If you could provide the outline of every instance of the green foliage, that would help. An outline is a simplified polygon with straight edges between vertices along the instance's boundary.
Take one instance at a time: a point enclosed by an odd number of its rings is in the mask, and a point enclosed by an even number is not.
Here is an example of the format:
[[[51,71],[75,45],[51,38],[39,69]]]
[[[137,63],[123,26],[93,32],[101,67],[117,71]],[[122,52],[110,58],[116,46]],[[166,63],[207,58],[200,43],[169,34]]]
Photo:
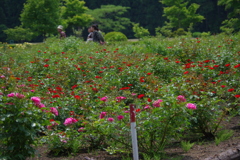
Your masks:
[[[209,32],[201,32],[203,33],[199,32],[196,32],[192,33],[192,36],[196,38],[201,37],[207,37],[211,35],[211,33]]]
[[[201,37],[201,32],[195,32],[191,34],[193,35],[192,36],[196,38],[199,37]]]
[[[64,0],[64,6],[62,6],[61,10],[62,12],[63,24],[65,24],[69,27],[85,27],[93,20],[92,16],[91,16],[85,13],[89,10],[88,9],[85,5],[85,3],[84,1],[74,0]]]
[[[201,35],[201,37],[208,37],[212,34],[209,32],[202,32]]]
[[[144,153],[142,154],[144,159],[145,160],[157,160],[158,159],[159,160],[167,157],[162,153],[154,153],[153,155],[149,155]]]
[[[142,28],[144,27],[139,26],[139,23],[135,23],[134,25],[133,23],[133,31],[135,34],[133,35],[137,38],[141,38],[149,36],[150,34],[148,30],[149,29]]]
[[[232,9],[234,10],[230,13],[229,13],[228,17],[231,18],[236,17],[234,16],[239,16],[240,12],[239,10],[240,6],[240,4],[239,0],[219,0],[218,3],[220,5],[225,5],[225,9]]]
[[[135,96],[127,95],[128,99],[132,99],[133,103],[140,107],[136,108],[137,109],[142,110],[136,114],[138,120],[137,127],[139,150],[142,153],[146,153],[152,156],[156,155],[162,152],[166,144],[168,144],[171,140],[170,135],[177,139],[177,138],[182,130],[183,124],[186,123],[186,116],[182,113],[186,113],[187,111],[184,103],[178,104],[174,97],[169,97],[171,98],[164,97],[161,107],[151,107],[148,109],[142,109],[144,106],[141,99],[139,99]],[[99,119],[96,115],[95,118],[96,118],[92,125],[87,125],[86,127],[91,130],[93,130],[100,135],[104,135],[108,139],[107,144],[110,146],[114,146],[117,148],[122,148],[126,153],[131,147],[129,136],[130,128],[125,125],[128,123],[128,114],[123,112],[122,108],[125,106],[126,107],[124,100],[120,102],[114,102],[113,100],[109,100],[109,101],[99,106],[105,106],[104,111],[108,113],[105,119]],[[124,118],[120,120],[116,119],[112,122],[107,121],[107,117],[116,117],[121,114]],[[154,101],[159,98],[154,97]],[[118,131],[117,136],[116,135],[116,130]],[[126,95],[130,93],[125,93]]]
[[[48,132],[48,136],[44,137],[46,140],[46,142],[51,153],[52,154],[56,156],[62,153],[67,154],[68,156],[73,153],[74,154],[78,152],[79,150],[79,148],[83,148],[87,146],[81,139],[82,139],[78,131],[74,130],[71,128],[70,128],[65,131],[67,132],[58,131],[54,130],[53,132],[51,131]]]
[[[195,143],[191,143],[190,141],[181,141],[181,146],[185,152],[187,152],[192,148]]]
[[[105,40],[109,42],[123,41],[127,41],[128,39],[123,33],[119,32],[110,32],[105,35]]]
[[[125,12],[126,14],[129,8],[130,9],[129,7],[118,6],[112,5],[102,5],[101,8],[96,8],[98,9],[91,10],[88,12],[86,12],[94,17],[94,19],[91,23],[100,24],[100,29],[107,33],[107,32],[116,31],[121,32],[127,29],[131,24],[131,23],[130,19],[125,16]]]
[[[192,4],[188,5],[188,1],[183,0],[175,1],[163,0],[160,2],[168,7],[165,7],[164,10],[164,16],[166,16],[169,21],[170,24],[176,29],[181,28],[186,29],[190,26],[191,22],[193,24],[195,24],[202,21],[204,18],[204,17],[198,14],[196,14],[197,9],[201,6],[195,3],[190,3]]]
[[[173,32],[173,36],[175,37],[176,36],[180,36],[187,35],[187,34],[186,30],[185,32],[183,28],[181,28],[177,29],[177,30]]]
[[[31,41],[35,35],[34,34],[30,29],[26,28],[18,27],[14,27],[16,28],[10,28],[6,30],[4,30],[4,32],[7,36],[7,40],[12,40],[20,42],[27,41]]]
[[[58,0],[41,0],[37,1],[33,0],[26,0],[28,1],[24,4],[24,8],[21,14],[21,20],[23,27],[31,29],[37,35],[43,35],[45,38],[47,34],[52,34],[57,32],[57,29],[56,29],[60,22],[60,9],[59,4],[60,6],[60,1]]]
[[[226,34],[230,35],[239,30],[239,28],[240,22],[238,18],[233,18],[226,20],[222,22],[223,26],[220,27],[221,31]]]
[[[215,138],[215,144],[218,146],[220,143],[229,139],[233,136],[234,132],[233,130],[223,130],[219,132],[218,132],[216,137]]]
[[[219,0],[218,3],[218,5],[224,5],[226,10],[228,9],[232,10],[228,15],[228,19],[222,22],[223,26],[220,29],[224,32],[228,34],[230,34],[232,33],[240,30],[240,22],[239,17],[240,13],[239,8],[240,8],[240,4],[239,0]]]
[[[39,132],[43,122],[43,116],[42,118],[43,112],[32,104],[27,101],[30,101],[25,98],[9,97],[10,98],[4,97],[0,97],[2,103],[0,104],[1,120],[0,124],[1,126],[0,131],[0,136],[1,140],[0,144],[1,150],[0,157],[6,159],[14,159],[25,160],[27,157],[34,156],[35,152],[34,146],[36,142],[37,133]]]
[[[154,63],[153,71],[155,75],[156,75],[164,81],[168,82],[174,77],[178,75],[176,74],[181,72],[181,69],[178,68],[177,70],[176,65],[178,65],[174,62],[169,63],[168,60],[168,58],[159,57]],[[159,52],[159,54],[164,54],[164,52]],[[168,65],[168,67],[164,67],[167,65]],[[166,55],[166,50],[165,53]]]
[[[155,28],[156,34],[157,35],[163,35],[165,37],[171,37],[173,33],[172,32],[172,28],[173,28],[170,23],[167,23],[165,26],[161,27],[159,27]]]

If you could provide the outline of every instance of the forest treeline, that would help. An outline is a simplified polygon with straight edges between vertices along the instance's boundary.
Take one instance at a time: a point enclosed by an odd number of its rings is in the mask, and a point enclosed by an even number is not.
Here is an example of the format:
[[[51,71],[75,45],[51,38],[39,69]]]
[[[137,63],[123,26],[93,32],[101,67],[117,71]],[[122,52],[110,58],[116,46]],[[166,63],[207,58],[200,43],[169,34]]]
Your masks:
[[[79,0],[0,0],[0,41],[3,42],[12,39],[7,36],[14,32],[18,33],[21,32],[20,27],[31,30],[25,30],[26,34],[31,32],[36,33],[35,36],[47,36],[51,34],[56,34],[56,26],[61,23],[66,27],[67,35],[76,34],[82,35],[83,29],[93,23],[98,23],[103,32],[118,31],[122,32],[129,38],[133,38],[134,34],[132,28],[133,24],[138,24],[149,31],[151,35],[156,35],[156,28],[169,28],[173,31],[182,28],[186,31],[191,27],[191,32],[209,32],[212,34],[216,34],[222,32],[221,26],[225,25],[225,28],[231,27],[231,33],[235,30],[239,31],[239,13],[240,4],[239,0],[181,0],[177,1],[173,0],[105,0],[87,0],[83,3],[78,3]],[[44,28],[40,29],[39,25],[52,25],[53,30]],[[46,10],[40,11],[40,8],[35,8],[34,4],[40,6],[42,3]],[[53,6],[58,3],[59,9]],[[24,7],[24,3],[29,5]],[[8,29],[8,33],[4,31]],[[83,9],[78,9],[82,7]]]

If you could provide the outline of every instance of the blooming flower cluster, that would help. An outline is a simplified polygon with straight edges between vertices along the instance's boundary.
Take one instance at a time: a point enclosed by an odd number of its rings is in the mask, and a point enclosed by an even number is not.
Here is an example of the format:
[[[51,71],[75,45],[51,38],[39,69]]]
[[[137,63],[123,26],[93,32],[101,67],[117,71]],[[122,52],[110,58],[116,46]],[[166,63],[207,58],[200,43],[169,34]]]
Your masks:
[[[38,97],[31,97],[31,100],[34,102],[35,106],[39,107],[41,110],[41,108],[45,108],[45,106],[42,102],[41,104],[41,99]]]
[[[74,118],[71,117],[66,119],[65,120],[63,124],[66,126],[68,126],[77,122],[78,120]]]
[[[159,99],[157,100],[154,102],[153,101],[153,106],[156,107],[160,107],[160,103],[164,101],[161,99]]]
[[[189,109],[196,110],[197,108],[197,106],[195,104],[191,103],[187,103],[186,107]]]
[[[182,95],[178,95],[180,96],[177,96],[177,100],[180,102],[186,102],[186,98]]]
[[[11,93],[6,96],[8,97],[16,97],[20,99],[24,98],[25,96],[23,94],[17,93]]]

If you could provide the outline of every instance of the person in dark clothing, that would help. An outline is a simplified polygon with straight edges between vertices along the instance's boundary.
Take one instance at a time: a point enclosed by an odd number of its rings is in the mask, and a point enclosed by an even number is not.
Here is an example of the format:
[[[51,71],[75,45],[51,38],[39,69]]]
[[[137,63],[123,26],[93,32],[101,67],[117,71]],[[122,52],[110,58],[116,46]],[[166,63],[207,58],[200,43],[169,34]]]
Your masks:
[[[97,24],[95,24],[91,26],[93,33],[92,31],[93,35],[92,33],[93,42],[97,42],[103,45],[104,44],[105,44],[104,38],[103,38],[102,34],[101,34]]]

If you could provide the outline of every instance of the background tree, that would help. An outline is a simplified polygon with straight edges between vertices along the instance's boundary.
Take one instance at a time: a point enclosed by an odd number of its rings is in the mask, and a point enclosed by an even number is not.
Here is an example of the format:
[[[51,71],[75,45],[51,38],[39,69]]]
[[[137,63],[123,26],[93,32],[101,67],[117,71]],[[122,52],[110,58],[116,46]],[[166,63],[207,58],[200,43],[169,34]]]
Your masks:
[[[113,5],[102,5],[101,8],[99,8],[92,10],[87,13],[91,14],[94,18],[94,19],[92,22],[100,25],[100,29],[105,33],[113,31],[123,32],[126,33],[126,28],[130,26],[131,24],[131,23],[130,19],[124,16],[124,15],[130,7],[117,6]]]
[[[188,1],[184,0],[162,0],[161,3],[167,6],[165,7],[164,8],[164,16],[166,16],[169,21],[169,22],[171,25],[175,30],[179,28],[187,29],[190,25],[190,24],[194,24],[198,22],[201,22],[204,18],[204,17],[196,13],[197,9],[201,6],[199,4],[193,3],[189,5]]]
[[[113,5],[117,6],[130,7],[124,14],[124,17],[129,18],[131,22],[138,23],[145,28],[147,28],[151,34],[155,34],[155,28],[158,26],[162,26],[166,18],[162,16],[163,12],[163,4],[159,3],[159,0],[150,0],[152,1],[146,0],[106,0],[102,1],[96,0],[87,0],[85,5],[92,9],[100,8],[102,4],[103,5]],[[133,30],[129,30],[125,29],[127,30],[121,32],[127,35],[128,38],[133,38],[135,34],[131,31]],[[130,28],[132,27],[127,27]]]
[[[27,0],[0,0],[0,41],[6,41],[7,35],[2,31],[5,30],[8,28],[14,27],[20,25],[21,23],[19,19],[19,16],[22,10],[23,6],[23,3]]]
[[[149,30],[142,27],[138,25],[140,24],[138,23],[134,24],[133,25],[133,31],[135,34],[133,35],[137,38],[142,38],[150,35],[149,31],[147,31]]]
[[[21,16],[21,20],[23,27],[28,28],[29,28],[37,34],[35,35],[41,35],[45,38],[47,34],[52,34],[57,32],[57,25],[59,24],[60,20],[60,1],[58,0],[37,0],[39,1],[33,0],[27,0],[27,4],[24,4],[24,8],[22,13]]]
[[[198,24],[194,26],[193,31],[196,32],[206,32],[210,31],[213,33],[219,33],[220,31],[221,22],[227,18],[227,13],[224,8],[223,6],[219,6],[218,4],[218,0],[190,0],[189,4],[194,3],[196,3],[200,5],[199,10],[198,8],[197,13],[205,17],[205,19],[201,22],[203,23],[198,23]]]
[[[226,10],[231,10],[231,12],[229,12],[228,17],[230,19],[228,19],[224,21],[223,22],[223,27],[222,25],[221,30],[225,31],[226,32],[230,32],[230,33],[234,31],[239,31],[240,27],[240,1],[238,0],[219,0],[219,5],[224,5]]]
[[[149,30],[150,34],[153,35],[155,34],[155,28],[159,27],[161,28],[167,24],[165,24],[167,17],[163,16],[163,9],[168,6],[162,3],[159,3],[159,0],[106,0],[102,1],[96,0],[87,0],[85,6],[93,10],[101,7],[101,5],[110,5],[121,6],[130,8],[124,13],[124,17],[128,18],[131,22],[138,23],[143,27]],[[183,1],[188,3],[186,7],[187,8],[193,3],[200,5],[196,13],[205,17],[203,21],[197,25],[193,25],[193,32],[206,32],[217,33],[221,32],[220,27],[223,21],[227,19],[227,15],[232,12],[236,14],[238,4],[237,5],[233,4],[239,0],[221,0],[225,4],[218,5],[220,0],[187,0]],[[1,30],[5,30],[7,28],[13,28],[21,25],[20,14],[23,9],[23,4],[28,0],[0,0],[0,40],[2,42],[6,41],[6,37],[5,33]],[[238,23],[235,23],[240,17],[234,16],[235,19],[228,20],[224,22],[229,26],[233,26]],[[129,38],[133,38],[134,34],[131,29],[127,29],[132,27],[127,27],[123,32]],[[41,12],[42,9],[33,8],[31,14],[37,14],[33,12]],[[67,35],[73,34],[70,26],[67,30]],[[58,0],[64,3],[62,4],[66,6],[66,1],[62,0]],[[43,14],[38,14],[45,17],[45,13]],[[59,22],[55,27],[60,24],[65,25]],[[164,0],[171,2],[174,0]],[[225,10],[225,5],[229,9]],[[35,20],[36,16],[31,20],[31,21]],[[36,39],[33,41],[38,41],[41,39]],[[59,7],[55,7],[55,9],[60,9]],[[50,16],[46,17],[52,19],[50,14]],[[238,31],[237,29],[232,28],[233,30]],[[40,4],[43,0],[39,0]],[[52,3],[48,0],[48,4]],[[224,28],[230,29],[228,26]],[[85,31],[87,37],[87,31]],[[101,28],[104,27],[100,25]]]
[[[88,9],[85,5],[85,3],[84,1],[74,0],[64,0],[64,6],[62,6],[62,16],[63,26],[64,24],[67,26],[72,29],[75,34],[80,30],[88,25],[89,25],[90,21],[94,20],[93,19],[91,16],[91,15],[84,13],[89,10]],[[77,27],[77,31],[76,29]]]

